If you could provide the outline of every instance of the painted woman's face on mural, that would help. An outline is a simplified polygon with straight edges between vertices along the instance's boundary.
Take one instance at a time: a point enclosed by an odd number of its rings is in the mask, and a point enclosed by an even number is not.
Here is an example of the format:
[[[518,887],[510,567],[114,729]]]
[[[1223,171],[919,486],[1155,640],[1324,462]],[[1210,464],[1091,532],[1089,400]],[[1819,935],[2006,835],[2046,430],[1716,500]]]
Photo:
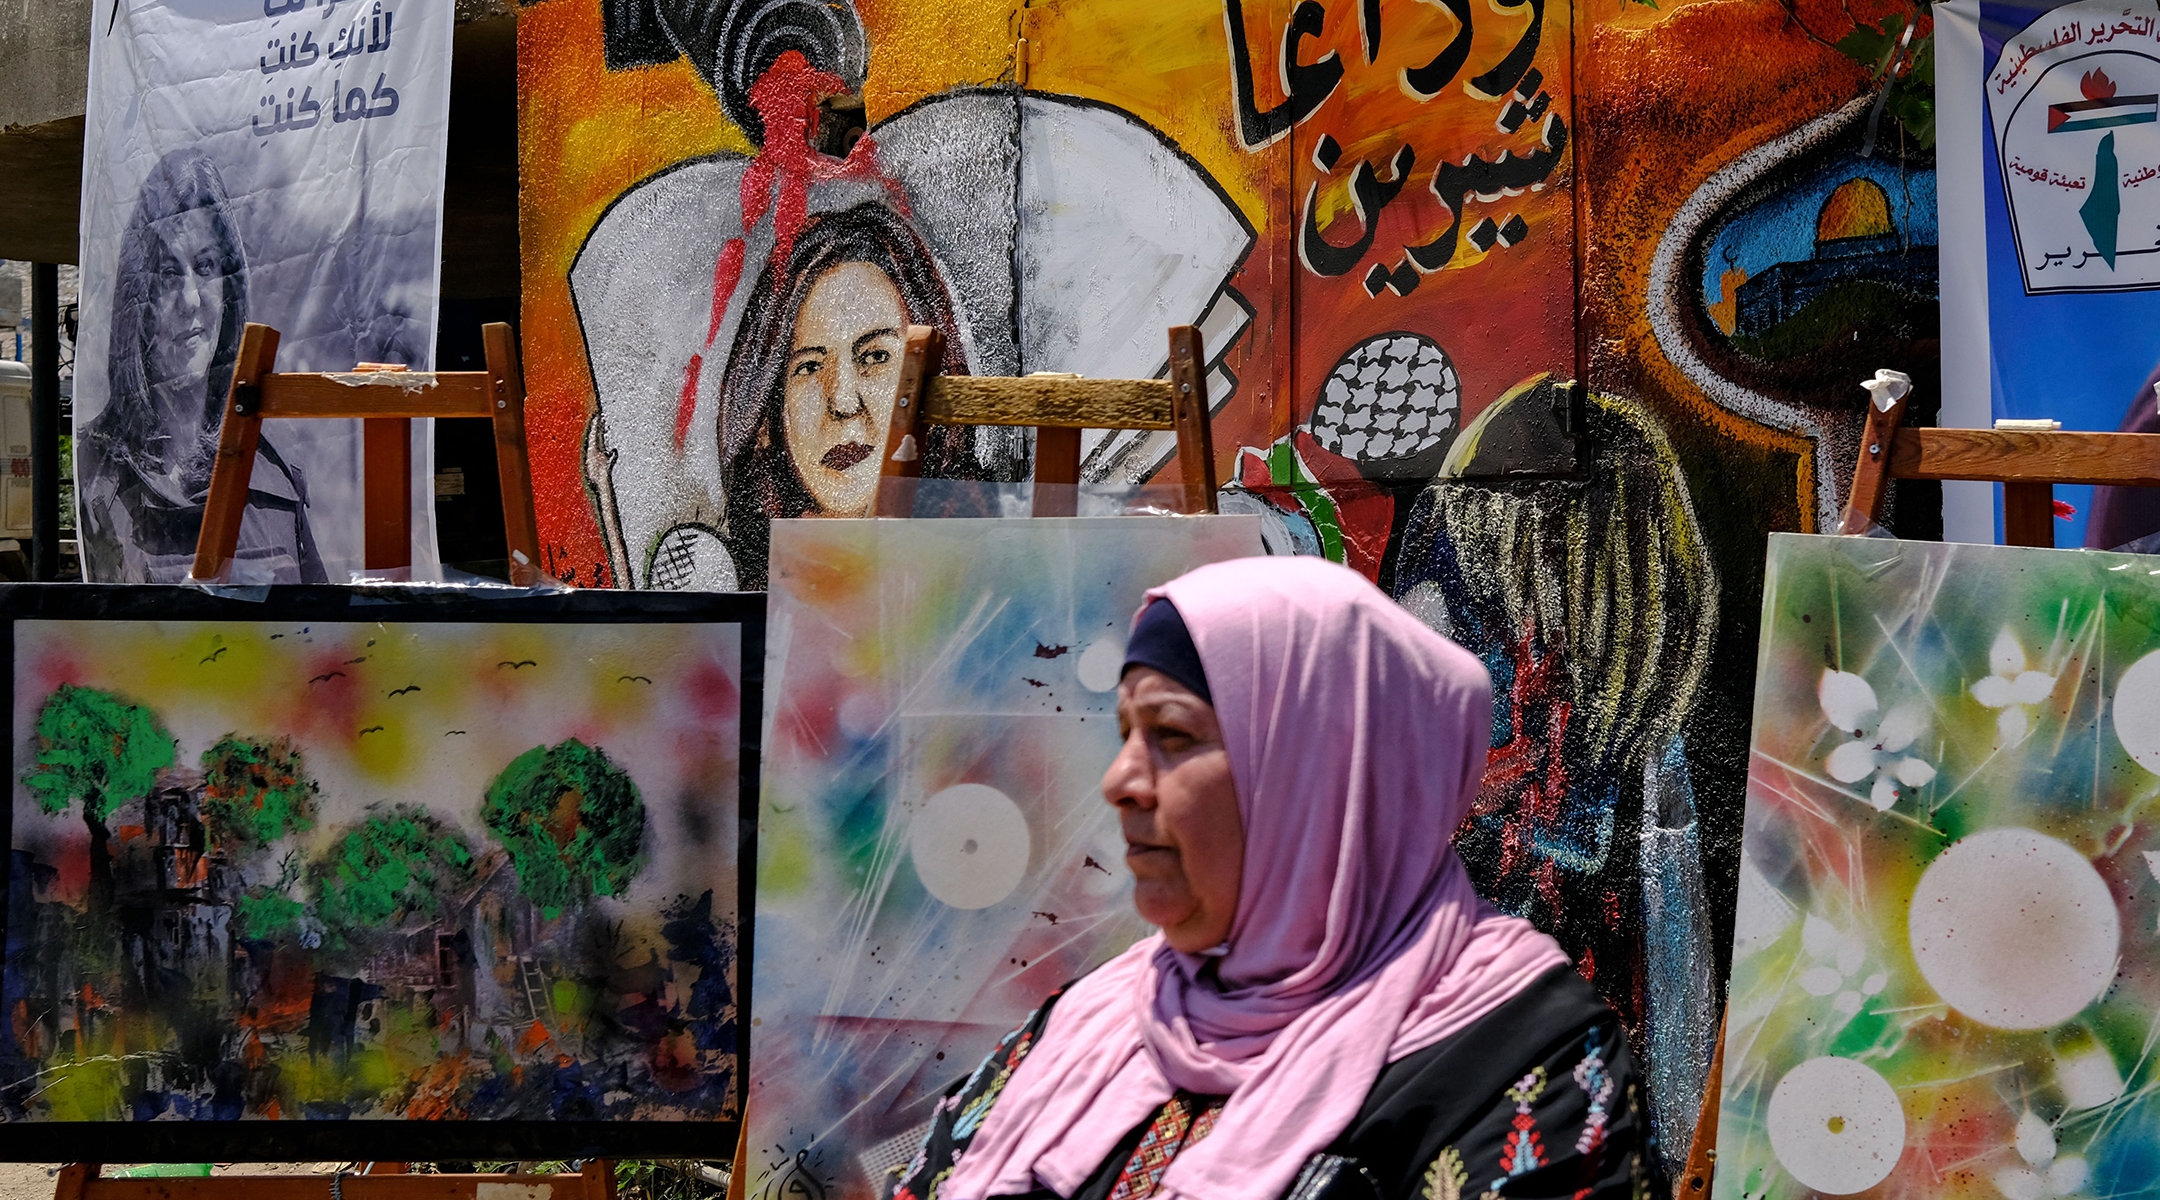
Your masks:
[[[154,333],[149,364],[152,384],[177,384],[197,381],[207,374],[218,345],[224,306],[224,256],[213,211],[199,207],[161,219],[153,227],[161,245],[152,286],[152,326]]]
[[[906,310],[898,289],[881,268],[852,261],[829,269],[812,285],[796,318],[785,375],[784,420],[787,449],[801,479],[823,515],[868,516],[878,480],[877,450],[888,429],[900,365]]]

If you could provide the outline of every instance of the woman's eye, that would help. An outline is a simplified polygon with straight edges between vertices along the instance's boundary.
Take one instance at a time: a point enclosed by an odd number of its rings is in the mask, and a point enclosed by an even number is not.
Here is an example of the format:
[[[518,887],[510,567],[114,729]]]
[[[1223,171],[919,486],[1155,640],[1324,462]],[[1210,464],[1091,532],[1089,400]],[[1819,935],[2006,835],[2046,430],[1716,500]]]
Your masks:
[[[806,359],[796,364],[790,371],[790,376],[807,377],[816,374],[821,368],[822,364],[820,360],[814,359]]]
[[[889,350],[875,348],[864,351],[858,358],[859,363],[866,367],[880,366],[890,361],[892,356]]]

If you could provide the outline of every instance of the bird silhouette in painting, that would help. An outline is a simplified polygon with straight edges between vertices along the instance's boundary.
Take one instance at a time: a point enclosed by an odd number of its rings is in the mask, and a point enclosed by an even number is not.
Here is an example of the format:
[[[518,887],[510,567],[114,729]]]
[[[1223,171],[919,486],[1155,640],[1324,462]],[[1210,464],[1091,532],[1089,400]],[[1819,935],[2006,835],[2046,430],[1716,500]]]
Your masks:
[[[444,736],[464,736],[468,735],[466,730],[458,729],[456,730],[449,730],[445,732]]]
[[[1044,919],[1054,927],[1058,922],[1058,918],[1057,914],[1041,911],[1034,911],[1030,915]]]
[[[347,660],[346,665],[352,665],[367,662],[366,656],[362,656]]]
[[[500,661],[497,665],[498,669],[506,667],[510,668],[514,671],[529,666],[537,665],[535,660],[528,659],[516,661]]]
[[[370,733],[386,731],[382,724],[360,729],[358,736],[364,736]]]
[[[623,675],[618,677],[618,682],[641,682],[650,685],[653,681],[648,677],[641,675]]]
[[[335,670],[334,671],[313,677],[308,681],[311,685],[317,683],[324,682],[332,679],[345,677],[345,672]]]
[[[409,686],[392,691],[386,694],[390,698],[395,698],[413,692],[417,692],[421,690],[420,685],[409,685]]]
[[[221,657],[230,647],[220,646],[207,656],[200,660],[199,665],[206,664],[218,661]]]
[[[269,640],[278,640],[287,635],[281,634],[275,634],[269,635]]]
[[[1090,856],[1084,856],[1083,869],[1094,869],[1107,875],[1111,873],[1105,867]]]

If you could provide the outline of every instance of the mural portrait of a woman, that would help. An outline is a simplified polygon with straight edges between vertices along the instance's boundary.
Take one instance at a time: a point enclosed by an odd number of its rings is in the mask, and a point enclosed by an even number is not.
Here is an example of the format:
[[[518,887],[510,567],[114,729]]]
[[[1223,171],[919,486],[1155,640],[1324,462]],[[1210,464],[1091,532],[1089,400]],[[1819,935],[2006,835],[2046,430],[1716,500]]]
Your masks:
[[[88,578],[99,582],[162,583],[182,581],[191,569],[217,444],[220,411],[229,390],[247,311],[247,265],[226,189],[213,162],[198,149],[168,153],[147,175],[122,240],[113,297],[106,406],[84,425],[77,451],[83,550]],[[300,471],[287,465],[266,437],[261,443],[235,556],[235,580],[289,583],[322,582],[327,578],[308,522],[306,485]]]
[[[879,203],[866,203],[812,219],[796,236],[785,263],[769,263],[747,300],[721,387],[720,455],[724,480],[724,527],[718,531],[679,526],[660,537],[649,569],[653,587],[670,588],[725,576],[743,589],[763,589],[771,519],[810,516],[864,517],[874,509],[882,450],[897,388],[906,325],[937,326],[945,336],[944,373],[968,373],[952,301],[923,242],[891,208]],[[923,474],[931,479],[986,480],[1011,478],[1020,463],[974,427],[936,426],[927,440]],[[711,562],[723,548],[730,564],[717,574]]]

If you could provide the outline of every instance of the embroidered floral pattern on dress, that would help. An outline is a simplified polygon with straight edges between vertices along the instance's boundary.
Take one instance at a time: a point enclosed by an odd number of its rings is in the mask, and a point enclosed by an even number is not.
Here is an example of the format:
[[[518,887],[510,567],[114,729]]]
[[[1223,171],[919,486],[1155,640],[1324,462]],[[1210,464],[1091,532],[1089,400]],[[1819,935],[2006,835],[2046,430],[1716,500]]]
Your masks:
[[[1210,1132],[1225,1102],[1219,1098],[1202,1098],[1179,1092],[1159,1110],[1109,1192],[1109,1200],[1146,1200],[1155,1193],[1170,1164],[1182,1150],[1196,1143]]]
[[[1584,1057],[1574,1068],[1573,1077],[1588,1099],[1588,1115],[1576,1142],[1577,1154],[1589,1155],[1603,1144],[1615,1082],[1606,1068],[1599,1029],[1593,1028],[1587,1034]]]
[[[1501,1189],[1507,1178],[1525,1174],[1545,1164],[1545,1153],[1532,1108],[1544,1091],[1547,1079],[1545,1068],[1541,1065],[1525,1075],[1504,1094],[1516,1104],[1516,1112],[1502,1152],[1501,1169],[1506,1173],[1492,1184],[1494,1191]]]
[[[962,1092],[962,1096],[971,1096],[953,1122],[952,1134],[956,1141],[964,1141],[972,1137],[1020,1063],[1032,1047],[1033,1035],[1031,1029],[1024,1028],[1009,1035],[984,1061]],[[980,1092],[976,1091],[985,1073],[995,1067],[996,1073]]]
[[[1458,1148],[1450,1146],[1443,1149],[1426,1171],[1422,1196],[1424,1200],[1461,1200],[1463,1186],[1467,1183],[1468,1175]]]

